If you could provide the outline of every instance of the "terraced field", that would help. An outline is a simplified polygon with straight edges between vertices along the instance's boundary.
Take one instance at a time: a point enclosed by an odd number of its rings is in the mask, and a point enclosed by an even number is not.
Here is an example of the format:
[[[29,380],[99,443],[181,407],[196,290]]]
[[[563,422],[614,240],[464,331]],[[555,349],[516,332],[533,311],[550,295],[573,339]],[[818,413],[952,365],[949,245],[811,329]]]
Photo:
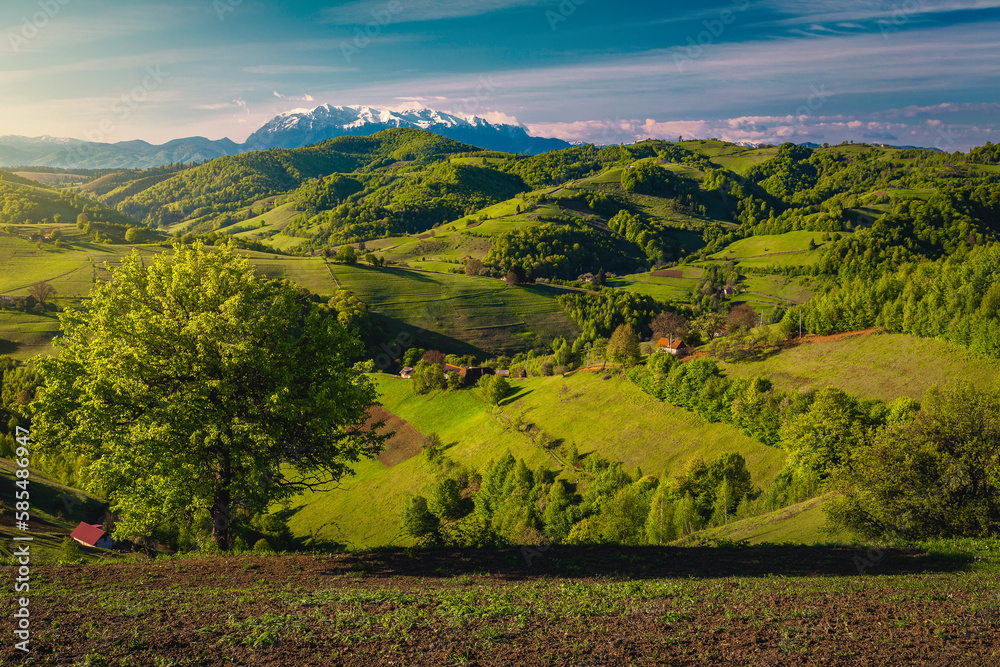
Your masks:
[[[391,319],[391,326],[398,330],[407,329],[420,340],[433,343],[436,336],[463,342],[476,349],[493,354],[524,349],[556,337],[579,335],[576,326],[564,313],[556,301],[560,290],[541,285],[526,287],[511,287],[499,280],[394,268],[377,268],[331,264],[330,268],[338,283],[369,305],[374,312]]]
[[[738,260],[742,266],[757,268],[793,266],[807,266],[818,262],[824,242],[822,238],[827,232],[794,231],[779,235],[754,236],[734,242],[721,251],[710,256],[712,260]],[[810,240],[815,244],[816,249],[809,249]]]
[[[53,314],[40,315],[33,313],[24,313],[16,311],[0,311],[0,355],[8,355],[19,360],[25,360],[37,354],[51,352],[53,348],[51,342],[59,330],[59,322]]]

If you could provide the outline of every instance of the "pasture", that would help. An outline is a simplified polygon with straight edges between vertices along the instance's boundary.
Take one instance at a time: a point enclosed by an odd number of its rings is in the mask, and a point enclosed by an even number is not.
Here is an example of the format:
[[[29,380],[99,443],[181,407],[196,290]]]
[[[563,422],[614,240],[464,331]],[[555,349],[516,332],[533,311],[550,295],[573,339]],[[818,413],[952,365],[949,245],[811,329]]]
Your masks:
[[[544,286],[512,287],[497,279],[387,267],[375,268],[358,265],[330,264],[330,268],[338,284],[369,305],[372,311],[395,321],[393,327],[408,330],[420,340],[441,336],[451,341],[461,341],[483,353],[494,354],[523,350],[545,343],[558,336],[578,336],[577,327],[555,302],[560,290]]]
[[[647,272],[624,275],[608,281],[609,286],[647,295],[664,302],[683,302],[688,300],[691,292],[698,284],[704,271],[702,267],[695,265],[688,265],[674,269],[682,274],[680,277],[656,276],[654,272]]]
[[[766,376],[780,389],[804,391],[832,386],[863,398],[878,398],[888,402],[903,395],[921,401],[927,389],[960,379],[966,380],[980,387],[995,386],[1000,375],[1000,360],[981,357],[965,349],[944,341],[901,334],[874,334],[867,335],[844,335],[808,337],[764,360],[720,364],[728,375],[735,377]]]
[[[445,447],[446,458],[473,471],[481,470],[493,459],[510,452],[533,467],[544,464],[572,483],[582,480],[576,472],[563,464],[559,450],[574,443],[582,455],[596,453],[612,461],[622,461],[630,472],[638,467],[655,476],[679,474],[691,458],[701,456],[708,461],[726,452],[742,453],[755,482],[760,487],[772,481],[783,464],[785,452],[756,443],[729,425],[707,423],[700,416],[655,400],[615,373],[605,381],[602,372],[581,371],[568,376],[538,377],[512,382],[514,394],[505,400],[499,413],[491,414],[475,389],[414,395],[410,381],[382,375],[372,376],[379,389],[384,408],[424,435],[437,434]],[[440,469],[420,455],[389,467],[376,460],[356,465],[357,475],[344,480],[336,490],[303,494],[295,499],[289,525],[296,536],[318,535],[359,547],[408,543],[401,533],[400,509],[407,495],[425,493],[440,476]],[[551,452],[538,446],[534,436],[508,426],[519,415],[557,444]],[[374,497],[371,488],[380,489]]]

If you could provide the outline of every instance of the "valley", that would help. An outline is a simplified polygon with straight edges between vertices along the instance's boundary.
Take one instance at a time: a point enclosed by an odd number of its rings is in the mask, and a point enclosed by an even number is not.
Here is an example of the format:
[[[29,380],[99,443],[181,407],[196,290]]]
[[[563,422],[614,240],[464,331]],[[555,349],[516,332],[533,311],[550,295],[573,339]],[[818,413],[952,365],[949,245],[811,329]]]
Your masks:
[[[488,595],[499,607],[466,605],[461,615],[479,638],[447,639],[448,654],[485,657],[510,635],[542,642],[547,635],[497,624],[525,596],[541,596],[566,609],[581,643],[611,660],[685,656],[692,641],[707,655],[744,655],[771,622],[790,648],[799,638],[817,650],[864,656],[865,648],[816,629],[834,617],[767,583],[772,575],[793,576],[820,596],[868,601],[873,592],[854,588],[855,552],[879,544],[880,594],[902,596],[912,608],[900,625],[916,642],[899,656],[948,648],[921,628],[944,622],[910,593],[943,576],[962,598],[944,631],[974,657],[989,653],[973,639],[982,586],[996,576],[995,538],[964,527],[939,531],[874,527],[853,510],[868,497],[850,495],[876,449],[884,461],[900,434],[950,410],[967,430],[978,428],[971,406],[992,406],[1000,366],[998,181],[975,156],[852,144],[811,149],[789,144],[751,148],[713,140],[574,146],[531,156],[485,150],[413,128],[141,170],[0,172],[0,354],[4,355],[0,439],[9,472],[19,426],[35,424],[31,398],[43,395],[42,360],[59,355],[60,321],[92,308],[96,293],[124,267],[229,252],[258,277],[284,282],[305,309],[358,342],[341,374],[356,373],[376,398],[365,423],[384,421],[385,449],[346,462],[341,480],[265,502],[241,518],[227,559],[249,573],[212,593],[214,603],[239,607],[228,623],[176,626],[154,642],[191,646],[192,631],[211,638],[237,659],[310,635],[372,660],[444,654],[438,619],[464,595]],[[140,543],[173,567],[61,544],[76,519],[95,520],[115,498],[84,494],[88,458],[64,453],[33,463],[33,482],[48,498],[36,521],[42,562],[78,564],[68,574],[45,571],[68,605],[79,597],[77,572],[100,580],[115,568],[146,581],[181,581],[189,571],[212,571],[212,535],[207,512],[161,521]],[[744,630],[726,642],[699,635],[664,646],[645,639],[625,648],[604,641],[619,607],[575,609],[560,591],[632,586],[629,599],[654,598],[685,576],[699,577],[683,595],[715,596]],[[384,604],[383,630],[406,626],[411,640],[394,649],[358,640],[347,620],[333,629],[316,626],[302,606],[325,605],[342,616],[352,604]],[[679,604],[634,613],[650,629],[718,619]],[[245,601],[264,584],[290,585],[289,572],[310,572],[314,580],[295,600],[268,596],[256,607]],[[155,586],[110,611],[126,620],[161,601]],[[416,579],[434,582],[420,594],[428,614],[401,618]],[[523,579],[518,548],[536,556],[546,577]],[[57,656],[67,636],[54,629],[41,640]],[[776,608],[767,620],[748,617],[750,600]],[[718,576],[750,594],[744,599],[714,588]],[[273,473],[295,481],[303,473],[286,461]],[[75,493],[72,512],[57,505]],[[664,349],[685,344],[677,359]]]

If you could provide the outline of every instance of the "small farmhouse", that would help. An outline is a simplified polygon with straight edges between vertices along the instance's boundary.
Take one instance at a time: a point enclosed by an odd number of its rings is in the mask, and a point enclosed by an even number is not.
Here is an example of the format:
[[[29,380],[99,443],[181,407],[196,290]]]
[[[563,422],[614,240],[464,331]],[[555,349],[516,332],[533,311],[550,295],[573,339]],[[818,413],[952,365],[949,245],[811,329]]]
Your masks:
[[[468,366],[458,366],[451,364],[444,364],[444,371],[445,375],[452,373],[458,373],[463,380],[463,384],[468,385],[474,385],[485,375],[489,375],[494,374],[494,370],[488,367]]]
[[[107,549],[112,548],[113,542],[109,534],[105,531],[101,525],[94,525],[81,522],[72,532],[70,535],[75,541],[86,546]]]
[[[410,379],[414,371],[414,368],[408,366],[401,369],[400,373],[400,377],[406,379]]]
[[[657,347],[658,351],[680,356],[687,354],[687,347],[685,343],[682,339],[676,339],[660,338],[657,343]]]

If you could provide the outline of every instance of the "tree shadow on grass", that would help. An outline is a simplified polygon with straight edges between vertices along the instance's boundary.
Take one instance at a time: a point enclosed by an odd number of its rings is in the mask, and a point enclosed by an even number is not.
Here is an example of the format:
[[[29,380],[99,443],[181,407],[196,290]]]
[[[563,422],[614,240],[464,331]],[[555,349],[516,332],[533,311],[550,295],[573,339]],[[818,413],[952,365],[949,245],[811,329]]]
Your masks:
[[[352,265],[352,268],[361,270],[372,273],[378,273],[404,276],[409,279],[420,282],[432,283],[436,284],[440,282],[435,280],[424,272],[411,268],[393,266],[381,267],[374,267],[363,264],[359,263]]]
[[[514,385],[513,389],[517,389],[515,393],[509,395],[500,401],[499,404],[502,408],[510,405],[534,392],[534,390]]]
[[[371,576],[451,577],[466,574],[487,574],[514,580],[548,577],[616,577],[628,579],[750,577],[848,577],[959,572],[969,569],[975,556],[931,553],[909,548],[876,550],[863,547],[778,545],[694,547],[616,546],[562,546],[532,546],[489,549],[430,548],[418,549],[387,548],[337,557],[337,568],[348,567]]]

